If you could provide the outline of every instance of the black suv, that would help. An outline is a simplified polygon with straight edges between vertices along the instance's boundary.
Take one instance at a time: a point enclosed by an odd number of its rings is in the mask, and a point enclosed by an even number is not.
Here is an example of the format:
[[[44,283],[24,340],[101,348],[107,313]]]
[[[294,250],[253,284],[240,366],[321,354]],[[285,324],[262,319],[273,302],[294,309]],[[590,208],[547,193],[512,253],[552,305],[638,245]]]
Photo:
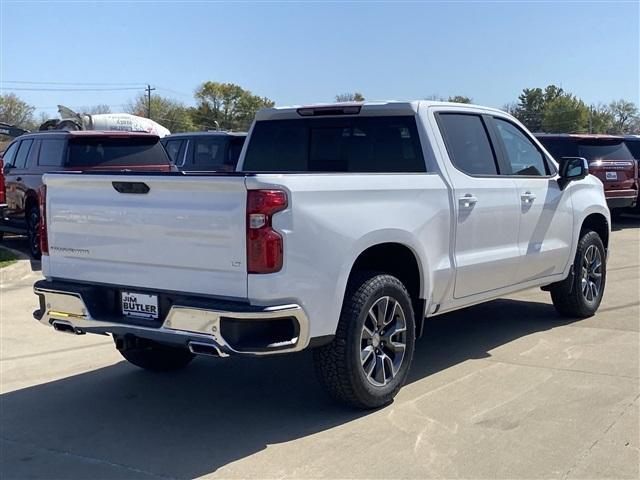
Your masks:
[[[234,171],[247,134],[238,132],[230,132],[214,131],[212,132],[193,132],[173,134],[162,138],[161,142],[175,166],[181,171]]]

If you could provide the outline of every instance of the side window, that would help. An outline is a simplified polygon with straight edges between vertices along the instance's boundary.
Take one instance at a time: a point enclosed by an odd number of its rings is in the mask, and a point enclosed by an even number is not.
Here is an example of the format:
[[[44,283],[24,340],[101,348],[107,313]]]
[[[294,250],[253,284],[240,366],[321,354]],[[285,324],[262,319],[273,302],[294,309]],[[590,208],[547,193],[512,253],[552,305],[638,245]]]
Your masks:
[[[20,142],[16,142],[12,144],[11,144],[8,149],[4,152],[3,159],[3,164],[6,165],[13,165],[13,162]]]
[[[38,165],[43,166],[60,167],[63,163],[63,154],[65,150],[65,139],[43,139],[41,143]]]
[[[28,140],[23,140],[21,143],[16,156],[14,164],[17,169],[21,169],[25,168],[30,148],[34,140]]]
[[[537,176],[543,176],[547,174],[547,167],[542,153],[532,141],[517,127],[509,122],[499,118],[495,118],[495,122],[498,134],[502,140],[505,150],[507,160],[511,167],[511,175]]]
[[[471,114],[462,114],[440,113],[437,118],[439,126],[444,138],[449,155],[456,168],[470,175],[498,175],[496,161],[483,120],[480,116]]]
[[[165,144],[165,148],[172,162],[177,165],[181,163],[179,158],[179,154],[181,146],[182,140],[170,140]]]

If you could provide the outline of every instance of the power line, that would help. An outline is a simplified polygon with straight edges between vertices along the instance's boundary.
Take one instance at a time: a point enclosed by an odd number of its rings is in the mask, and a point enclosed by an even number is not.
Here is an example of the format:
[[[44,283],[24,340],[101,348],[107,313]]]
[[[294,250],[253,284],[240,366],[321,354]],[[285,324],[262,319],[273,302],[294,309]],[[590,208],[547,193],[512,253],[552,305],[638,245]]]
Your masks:
[[[141,83],[110,83],[76,82],[53,82],[31,81],[20,81],[2,80],[0,83],[24,84],[27,85],[57,85],[80,86],[138,86],[141,88],[145,85]]]
[[[43,91],[76,92],[84,91],[88,92],[107,91],[112,91],[139,90],[144,87],[135,87],[103,88],[27,88],[17,87],[19,88],[9,87],[11,88],[0,87],[0,90],[17,91]]]

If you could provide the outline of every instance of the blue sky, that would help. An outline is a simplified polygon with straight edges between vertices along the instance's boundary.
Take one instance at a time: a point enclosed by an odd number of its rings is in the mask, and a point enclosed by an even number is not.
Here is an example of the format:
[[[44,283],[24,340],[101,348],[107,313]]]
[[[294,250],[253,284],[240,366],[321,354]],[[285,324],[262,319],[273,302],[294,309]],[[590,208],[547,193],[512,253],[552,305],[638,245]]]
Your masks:
[[[472,97],[475,103],[498,107],[516,99],[522,88],[556,83],[593,104],[623,97],[639,102],[639,2],[329,2],[253,2],[249,3],[199,2],[19,2],[1,0],[0,37],[0,86],[5,94],[15,88],[42,88],[46,86],[6,83],[10,81],[149,84],[158,88],[156,92],[191,104],[194,89],[205,80],[236,83],[281,105],[331,101],[337,93],[360,90],[368,99],[413,99],[460,94]],[[110,104],[115,112],[142,89],[92,92],[14,91],[20,96],[53,116],[57,103],[75,106]],[[122,85],[94,88],[126,88]],[[48,88],[74,88],[52,85]]]

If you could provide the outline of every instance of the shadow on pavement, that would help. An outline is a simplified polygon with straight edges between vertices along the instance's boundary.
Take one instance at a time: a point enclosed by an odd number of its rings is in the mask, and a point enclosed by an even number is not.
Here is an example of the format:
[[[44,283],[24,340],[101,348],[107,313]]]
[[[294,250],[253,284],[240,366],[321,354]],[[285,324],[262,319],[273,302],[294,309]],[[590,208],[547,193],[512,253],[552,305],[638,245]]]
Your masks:
[[[181,478],[192,478],[210,473],[225,465],[261,451],[268,445],[298,439],[354,420],[369,413],[345,408],[332,402],[320,388],[315,379],[309,351],[298,354],[257,359],[198,359],[186,370],[176,373],[155,374],[136,369],[124,362],[75,376],[5,394],[0,397],[2,417],[2,436],[10,441],[41,446],[62,452],[105,460],[155,474]],[[491,349],[535,332],[570,323],[558,317],[550,304],[509,300],[499,300],[429,320],[424,336],[418,343],[409,382],[414,382],[468,359],[489,357]],[[15,462],[2,461],[3,478],[16,476],[22,467]],[[43,473],[57,478],[77,478],[78,469],[66,471]]]
[[[623,214],[612,217],[612,231],[617,231],[632,228],[636,228],[640,227],[640,215]]]

